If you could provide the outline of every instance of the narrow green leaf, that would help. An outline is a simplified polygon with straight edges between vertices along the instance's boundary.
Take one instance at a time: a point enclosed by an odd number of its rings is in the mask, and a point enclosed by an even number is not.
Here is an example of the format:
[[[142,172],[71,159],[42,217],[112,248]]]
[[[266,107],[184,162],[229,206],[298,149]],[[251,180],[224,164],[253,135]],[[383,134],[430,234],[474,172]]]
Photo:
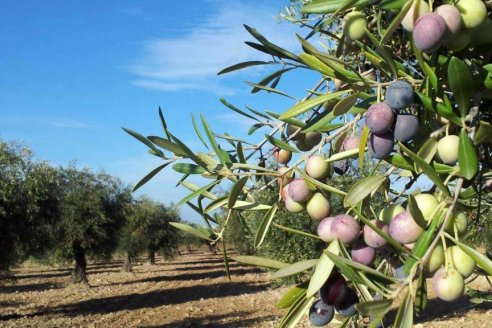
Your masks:
[[[244,116],[259,122],[259,120],[253,116],[239,109],[225,100],[224,98],[220,98],[220,102],[230,109]]]
[[[414,196],[410,194],[408,198],[408,210],[414,220],[421,228],[426,229],[427,225],[427,223],[419,207],[418,206]]]
[[[350,91],[348,90],[344,90],[342,91],[334,92],[317,97],[313,99],[307,100],[299,103],[282,114],[279,119],[284,120],[289,118],[293,118],[306,112],[317,106],[322,104],[327,101],[331,99],[335,99]]]
[[[380,4],[381,9],[387,10],[400,9],[401,9],[408,0],[382,0]]]
[[[177,163],[171,168],[177,172],[185,174],[202,174],[206,172],[206,170],[199,166],[194,164],[184,163]]]
[[[293,60],[297,62],[298,62],[300,61],[299,57],[292,53],[274,44],[269,41],[261,34],[255,29],[250,27],[246,25],[244,25],[244,26],[248,32],[260,42],[264,47],[270,51],[270,53],[274,54],[279,57]]]
[[[165,135],[166,133],[167,139],[170,139],[170,135],[168,129],[161,107],[160,106],[158,111],[160,119]]]
[[[193,112],[191,115],[192,119],[192,123],[195,131],[200,140],[204,146],[208,149],[210,149],[209,148],[204,139],[199,129],[197,124]]]
[[[440,115],[449,120],[455,124],[459,126],[463,125],[461,118],[454,113],[452,109],[441,103],[438,103],[427,96],[419,92],[415,92],[424,108]]]
[[[304,172],[300,170],[296,169],[296,172],[300,174],[304,179],[315,186],[319,187],[320,189],[325,190],[329,192],[343,196],[344,196],[348,195],[343,191],[329,185],[323,183],[311,177]]]
[[[324,111],[326,112],[319,113],[304,126],[301,131],[302,133],[313,132],[325,132],[329,131],[333,127],[340,127],[340,124],[330,124],[336,118],[332,111]]]
[[[294,153],[298,153],[299,151],[295,148],[287,143],[279,139],[278,139],[266,134],[265,137],[271,144],[279,148],[284,149],[290,151]]]
[[[272,222],[272,225],[277,228],[282,230],[293,234],[297,234],[306,237],[313,238],[318,240],[322,240],[317,235],[311,234],[306,232],[291,228],[286,227],[281,225],[274,222]]]
[[[278,209],[278,205],[274,204],[268,212],[267,212],[259,226],[255,236],[255,239],[254,244],[257,249],[262,244],[272,222]]]
[[[492,144],[492,125],[489,123],[484,121],[480,121],[480,124],[477,131],[475,135],[474,143],[477,144],[487,143]]]
[[[470,108],[471,100],[474,90],[474,83],[472,73],[470,68],[463,61],[453,56],[449,62],[447,74],[450,88],[457,103],[462,117],[463,118],[467,115]]]
[[[314,298],[313,297],[307,298],[301,295],[291,307],[280,323],[278,328],[294,328],[308,310],[313,302]]]
[[[393,303],[393,299],[380,299],[382,300],[377,300],[365,302],[360,303],[355,306],[362,316],[382,317],[390,311],[392,303]]]
[[[170,133],[171,138],[174,142],[186,155],[189,158],[193,161],[200,166],[205,167],[207,167],[207,164],[201,160],[198,156],[196,156],[194,152],[193,152],[179,139]]]
[[[475,176],[478,170],[478,160],[477,156],[476,151],[468,135],[467,131],[463,128],[460,133],[459,138],[458,158],[459,162],[460,171],[465,179],[470,180]]]
[[[366,124],[364,126],[362,132],[361,139],[359,147],[359,154],[358,158],[359,168],[361,172],[364,172],[364,156],[369,136],[369,131],[370,131]]]
[[[338,255],[340,251],[338,243],[338,240],[333,240],[330,244],[322,254],[317,262],[315,270],[310,280],[306,295],[309,297],[314,295],[322,287],[329,277],[334,267],[334,262],[328,257],[327,253]]]
[[[242,192],[242,191],[249,177],[245,176],[240,179],[236,182],[232,188],[228,198],[228,208],[232,208],[235,205],[238,198]]]
[[[204,212],[205,213],[209,213],[217,209],[226,205],[228,201],[228,197],[227,195],[225,196],[219,197],[211,202],[205,207]]]
[[[144,144],[155,152],[155,153],[160,154],[161,157],[163,154],[151,141],[142,135],[137,132],[134,131],[126,128],[122,128],[123,130]]]
[[[356,102],[359,97],[359,93],[357,92],[355,93],[350,95],[345,98],[341,99],[334,107],[333,110],[333,114],[336,116],[342,115],[346,113],[354,106]]]
[[[202,188],[192,183],[184,181],[180,181],[177,185],[181,185],[191,191],[196,191]],[[217,199],[217,196],[207,191],[204,191],[199,194],[211,200],[213,200]]]
[[[355,205],[364,199],[373,192],[377,190],[386,179],[386,176],[372,176],[361,179],[354,184],[352,186],[345,197],[343,203],[345,207],[351,207]]]
[[[273,93],[281,95],[294,100],[298,100],[296,98],[289,95],[284,92],[274,88],[258,84],[253,83],[251,82],[245,81],[246,84],[254,88],[253,90],[260,89],[258,90],[263,90],[269,93]]]
[[[255,85],[266,86],[271,82],[274,81],[278,81],[283,74],[293,69],[294,69],[294,67],[290,67],[288,68],[284,68],[280,70],[274,72],[268,75],[261,80]],[[256,93],[260,91],[262,89],[256,87],[252,89],[251,93]],[[272,87],[274,88],[275,87],[274,83],[272,83]],[[258,115],[268,119],[268,117],[265,117],[261,115],[257,114]]]
[[[212,241],[212,239],[201,231],[199,230],[198,229],[186,224],[175,222],[170,222],[169,224],[176,228],[185,232],[193,235],[202,239],[209,240],[207,241]]]
[[[274,62],[256,61],[245,61],[247,62],[243,62],[235,64],[223,69],[219,72],[216,74],[219,75],[239,70],[249,67],[253,66],[264,65],[272,64]]]
[[[154,169],[150,172],[135,185],[132,191],[134,192],[146,183],[151,179],[163,169],[172,162],[168,162],[161,165]]]
[[[342,7],[344,3],[344,1],[338,0],[326,0],[316,1],[316,0],[310,2],[306,4],[301,8],[301,12],[307,14],[325,14],[332,13],[336,11]]]
[[[219,159],[221,163],[225,164],[225,161],[222,155],[221,156],[221,151],[213,135],[213,133],[204,117],[203,113],[200,114],[201,118],[201,121],[208,139],[214,151]]]
[[[442,191],[444,195],[450,197],[450,193],[448,189],[433,168],[422,159],[401,143],[399,142],[400,147],[419,167],[423,170],[430,180],[434,182],[438,188]]]
[[[418,156],[423,159],[426,163],[430,164],[432,160],[437,152],[437,142],[436,138],[428,138],[420,148],[417,153],[417,157]]]
[[[185,156],[186,154],[187,153],[176,144],[170,141],[157,136],[148,136],[147,138],[156,145],[175,154],[177,156]]]
[[[222,180],[216,180],[209,184],[196,190],[179,201],[177,204],[178,207],[190,200],[196,197],[196,196],[205,192],[210,188],[214,186]]]
[[[414,169],[413,165],[409,162],[409,159],[399,154],[394,154],[389,157],[385,158],[385,161],[394,166],[405,170],[413,171]]]
[[[330,67],[324,63],[314,56],[310,54],[304,53],[300,53],[300,57],[303,61],[308,67],[317,71],[326,76],[333,77],[335,76],[335,71]]]
[[[263,267],[275,269],[280,269],[289,265],[290,264],[286,263],[273,259],[263,257],[253,256],[236,256],[232,258],[238,262],[245,264],[261,267]]]
[[[398,77],[398,73],[397,68],[395,62],[393,58],[393,53],[391,53],[374,37],[370,31],[366,28],[366,34],[372,42],[376,47],[379,53],[383,58],[389,66],[393,75],[394,78]]]
[[[255,131],[264,126],[264,125],[260,123],[255,123],[257,124],[252,125],[250,129],[248,131],[248,135],[250,135],[254,133]]]
[[[305,271],[315,266],[318,261],[317,259],[312,259],[308,260],[305,260],[294,263],[282,268],[272,274],[271,273],[271,278],[274,279],[278,279],[297,274]]]
[[[408,291],[403,301],[400,306],[395,319],[394,327],[397,328],[412,328],[413,326],[413,302],[410,291]]]
[[[414,309],[417,316],[418,316],[422,315],[427,305],[427,287],[426,280],[425,276],[423,272],[421,272],[417,283],[417,289],[415,297],[415,309]]]
[[[291,306],[301,297],[305,296],[308,284],[306,282],[299,284],[291,288],[285,293],[283,295],[279,301],[277,302],[276,307],[281,309],[290,307]]]

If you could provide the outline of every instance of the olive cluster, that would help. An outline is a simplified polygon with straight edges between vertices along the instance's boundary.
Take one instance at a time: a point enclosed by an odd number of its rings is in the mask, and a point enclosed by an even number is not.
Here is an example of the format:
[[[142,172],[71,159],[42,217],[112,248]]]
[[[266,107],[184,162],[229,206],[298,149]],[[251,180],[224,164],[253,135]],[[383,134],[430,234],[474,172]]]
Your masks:
[[[393,150],[395,141],[407,142],[413,139],[417,132],[419,127],[419,122],[416,116],[409,114],[400,113],[400,111],[412,105],[414,100],[414,94],[412,85],[406,81],[400,80],[396,80],[389,85],[386,91],[384,101],[376,103],[370,106],[365,116],[365,123],[371,131],[368,142],[368,150],[373,158],[381,159],[389,155]]]

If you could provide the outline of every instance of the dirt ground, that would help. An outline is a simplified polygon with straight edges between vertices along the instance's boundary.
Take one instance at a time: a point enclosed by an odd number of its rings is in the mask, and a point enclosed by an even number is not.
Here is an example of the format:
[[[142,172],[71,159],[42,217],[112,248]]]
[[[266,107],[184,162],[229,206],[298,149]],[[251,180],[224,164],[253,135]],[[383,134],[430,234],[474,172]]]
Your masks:
[[[0,283],[0,327],[69,327],[73,326],[96,327],[211,327],[219,328],[232,327],[275,327],[284,310],[275,309],[275,303],[286,289],[271,289],[267,273],[255,268],[242,266],[235,262],[231,262],[232,283],[225,276],[221,257],[202,252],[196,252],[191,254],[184,254],[172,261],[165,261],[159,257],[155,266],[136,263],[133,273],[120,273],[121,261],[116,260],[104,263],[90,263],[88,270],[90,287],[69,285],[70,267],[50,267],[28,264],[13,270],[14,278]],[[460,327],[487,328],[492,327],[492,302],[473,305],[464,296],[456,302],[446,303],[434,299],[430,300],[425,317],[418,320],[416,327],[439,327],[456,328]],[[483,290],[488,288],[484,279],[473,282],[473,287]],[[305,318],[298,327],[310,327]]]

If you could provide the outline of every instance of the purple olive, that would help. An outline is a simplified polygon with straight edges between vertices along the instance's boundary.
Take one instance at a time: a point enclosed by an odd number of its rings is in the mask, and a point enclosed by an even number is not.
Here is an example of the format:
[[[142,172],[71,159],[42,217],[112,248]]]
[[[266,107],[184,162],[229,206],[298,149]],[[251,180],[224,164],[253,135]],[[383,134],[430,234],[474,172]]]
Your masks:
[[[389,228],[389,233],[392,238],[397,241],[403,244],[413,243],[419,238],[423,231],[423,228],[416,223],[411,215],[407,210],[395,216],[390,223]]]
[[[368,266],[370,266],[373,262],[375,258],[375,250],[364,243],[363,242],[359,242],[352,246],[351,254],[352,260],[361,264]]]
[[[446,35],[446,23],[442,16],[434,13],[430,13],[422,16],[418,18],[415,24],[413,35],[414,42],[416,47],[422,51],[427,52],[431,52],[437,49],[442,43]]]
[[[319,292],[321,300],[325,303],[329,305],[338,306],[343,302],[347,293],[348,288],[344,278],[339,272],[333,272],[321,288]]]
[[[325,303],[321,300],[317,300],[317,301],[313,303],[310,309],[309,313],[309,317],[310,323],[314,326],[324,326],[331,322],[334,316],[334,307]]]
[[[405,115],[401,114],[396,116],[395,124],[394,129],[394,136],[395,140],[403,142],[409,141],[413,139],[417,133],[419,128],[419,122],[417,117],[413,115]]]
[[[373,157],[377,159],[382,159],[390,155],[393,150],[394,146],[394,138],[392,132],[386,132],[380,135],[372,133],[370,135],[368,144],[369,154]]]
[[[366,124],[371,131],[376,134],[381,134],[388,131],[392,126],[394,118],[394,113],[390,106],[383,102],[380,102],[375,104],[371,105],[366,113],[366,119],[365,117]]]
[[[331,225],[331,231],[342,243],[347,245],[351,244],[357,240],[360,234],[361,229],[359,224],[352,216],[344,214],[340,214],[342,215],[337,215]]]
[[[403,80],[396,80],[391,83],[386,90],[384,102],[389,105],[392,109],[396,110],[400,110],[405,108],[413,104],[414,100],[414,93],[412,85],[408,82]]]
[[[348,317],[355,315],[357,313],[357,309],[355,307],[356,304],[359,303],[359,299],[357,294],[354,289],[350,288],[349,288],[347,292],[346,296],[342,303],[338,306],[337,305],[336,309],[341,316]]]
[[[290,182],[288,192],[289,196],[293,201],[298,202],[303,202],[307,201],[310,197],[312,193],[312,192],[309,188],[306,181],[302,178],[296,178]]]
[[[387,241],[378,234],[371,228],[367,225],[365,225],[363,229],[364,240],[367,245],[373,248],[378,248],[383,246],[387,244]],[[375,219],[374,219],[370,222],[372,223],[378,228],[387,234],[388,234],[388,231],[389,227],[382,221]]]

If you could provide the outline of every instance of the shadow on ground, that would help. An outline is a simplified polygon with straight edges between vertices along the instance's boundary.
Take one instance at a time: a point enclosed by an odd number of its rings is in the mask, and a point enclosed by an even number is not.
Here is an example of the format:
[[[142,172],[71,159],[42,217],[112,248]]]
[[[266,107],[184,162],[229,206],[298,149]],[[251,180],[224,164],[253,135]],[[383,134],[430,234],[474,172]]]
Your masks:
[[[62,285],[58,283],[40,283],[38,284],[32,284],[18,285],[16,284],[8,286],[0,286],[0,294],[7,293],[13,293],[20,292],[18,293],[27,292],[43,291],[53,289],[58,289],[62,287]]]
[[[62,314],[66,316],[73,317],[81,315],[100,314],[105,314],[128,310],[130,311],[145,308],[154,308],[166,305],[171,305],[200,300],[202,298],[213,298],[231,296],[236,296],[251,293],[255,293],[266,290],[270,284],[226,283],[221,283],[212,285],[184,287],[173,289],[155,291],[139,294],[133,294],[109,297],[105,298],[88,300],[46,309],[28,314],[9,314],[0,316],[1,321],[16,319],[22,317],[30,317],[53,314]]]
[[[249,319],[244,318],[250,317],[252,313],[243,311],[242,312],[238,312],[221,315],[209,315],[205,317],[193,318],[188,318],[181,321],[162,325],[142,326],[146,328],[193,328],[197,327],[210,328],[219,328],[242,327],[253,327],[260,322],[272,320],[275,318],[273,315],[260,317]],[[231,317],[240,319],[231,322]]]

